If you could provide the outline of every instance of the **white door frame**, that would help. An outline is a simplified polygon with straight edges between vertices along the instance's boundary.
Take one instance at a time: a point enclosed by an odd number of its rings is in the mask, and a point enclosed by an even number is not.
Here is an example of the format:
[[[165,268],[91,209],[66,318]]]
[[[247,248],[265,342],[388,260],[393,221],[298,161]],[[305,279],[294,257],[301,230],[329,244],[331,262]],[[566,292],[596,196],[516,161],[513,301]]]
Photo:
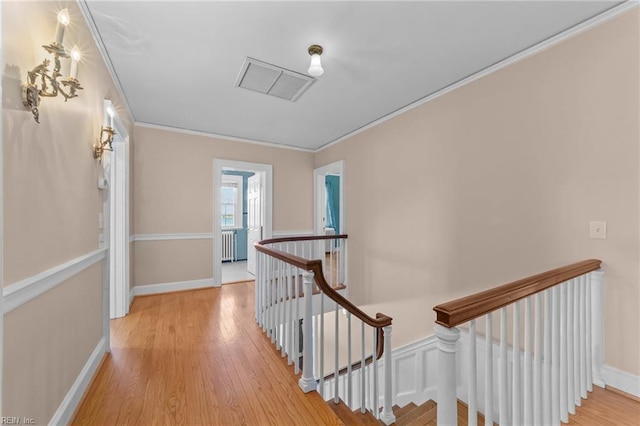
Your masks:
[[[3,218],[4,205],[3,196],[4,192],[3,169],[3,122],[2,118],[3,114],[0,114],[0,289],[4,289],[4,280],[3,282],[4,271],[3,258],[4,260],[3,246],[4,242],[3,233],[4,216]],[[5,415],[2,409],[3,393],[3,347],[4,321],[3,298],[0,294],[0,416]],[[0,68],[4,70],[3,62],[2,41],[1,30],[0,32]],[[2,20],[2,6],[0,3],[0,23]],[[0,80],[0,99],[2,94],[2,84]]]
[[[110,118],[108,111],[113,111],[113,126],[116,132],[113,145],[114,152],[109,153],[109,158],[103,161],[110,163],[106,177],[108,184],[106,196],[104,222],[105,226],[103,231],[108,253],[106,265],[107,273],[105,277],[107,287],[106,292],[107,297],[104,328],[105,338],[109,335],[109,319],[125,316],[129,311],[130,268],[129,259],[129,180],[130,176],[128,159],[130,152],[129,136],[126,128],[113,109],[110,100],[104,100],[103,124],[108,126]]]
[[[323,230],[323,220],[324,214],[319,209],[324,208],[325,199],[324,188],[324,179],[326,175],[340,175],[339,195],[340,205],[339,213],[340,233],[342,234],[346,233],[345,208],[344,202],[345,198],[344,184],[345,180],[344,159],[336,162],[314,169],[314,232],[318,235],[322,234]]]
[[[272,234],[273,208],[273,166],[270,164],[258,163],[221,159],[214,159],[213,192],[213,283],[214,287],[220,287],[222,282],[221,266],[222,262],[220,240],[221,242],[221,215],[220,204],[222,173],[223,169],[232,169],[245,171],[264,172],[264,207],[265,211],[263,227],[263,239],[271,238]]]

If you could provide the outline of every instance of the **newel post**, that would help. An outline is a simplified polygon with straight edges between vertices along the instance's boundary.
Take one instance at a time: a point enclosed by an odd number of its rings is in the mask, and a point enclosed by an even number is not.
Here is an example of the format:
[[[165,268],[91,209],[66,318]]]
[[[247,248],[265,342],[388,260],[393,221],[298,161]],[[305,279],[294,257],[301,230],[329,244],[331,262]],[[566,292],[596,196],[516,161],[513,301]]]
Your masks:
[[[438,348],[439,352],[438,361],[437,420],[437,425],[442,426],[457,425],[457,396],[456,392],[457,382],[456,359],[457,345],[460,335],[459,330],[455,327],[449,328],[436,324],[435,327],[435,334],[438,339]]]
[[[392,327],[390,326],[383,327],[384,345],[384,390],[383,411],[380,419],[384,424],[389,425],[395,422],[396,418],[392,409],[392,386],[393,388],[392,373],[393,369],[391,351],[391,337]]]
[[[314,273],[309,271],[304,271],[302,275],[303,279],[304,297],[305,309],[303,323],[303,363],[302,376],[298,382],[301,389],[306,393],[316,390],[317,385],[313,373],[313,369],[314,361],[313,356],[312,327],[313,305],[313,289]]]
[[[587,349],[592,351],[592,379],[593,383],[604,388],[605,383],[602,374],[602,368],[604,364],[604,337],[603,305],[604,295],[603,289],[604,281],[604,273],[602,269],[590,272],[591,307],[589,307],[592,311],[591,331],[592,335],[591,343],[592,347]]]

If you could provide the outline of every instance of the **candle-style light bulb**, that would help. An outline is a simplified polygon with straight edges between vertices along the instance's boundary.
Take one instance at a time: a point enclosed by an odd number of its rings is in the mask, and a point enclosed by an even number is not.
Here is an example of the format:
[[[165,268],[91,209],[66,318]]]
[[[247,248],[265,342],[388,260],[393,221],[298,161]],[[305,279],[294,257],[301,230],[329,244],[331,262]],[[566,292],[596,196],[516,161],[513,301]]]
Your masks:
[[[107,109],[107,113],[109,117],[109,127],[113,129],[114,123],[114,117],[115,113],[112,107],[108,107]]]
[[[70,71],[70,78],[77,79],[78,69],[78,65],[81,58],[81,55],[79,50],[76,45],[71,51],[70,55],[72,60],[71,62]]]
[[[56,31],[54,39],[55,43],[61,46],[63,39],[64,35],[65,27],[69,24],[70,20],[68,9],[65,8],[60,11],[57,16],[58,23],[57,21]]]

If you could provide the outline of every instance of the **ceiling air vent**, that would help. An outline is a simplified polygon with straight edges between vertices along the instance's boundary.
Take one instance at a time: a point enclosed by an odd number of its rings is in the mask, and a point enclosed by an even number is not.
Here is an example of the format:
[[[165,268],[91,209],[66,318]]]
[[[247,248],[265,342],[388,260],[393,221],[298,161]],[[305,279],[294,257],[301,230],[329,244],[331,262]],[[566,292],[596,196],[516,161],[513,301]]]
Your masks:
[[[236,80],[235,86],[244,88],[272,96],[292,101],[296,101],[309,86],[315,82],[315,79],[306,75],[285,69],[251,58],[247,57],[244,62]]]

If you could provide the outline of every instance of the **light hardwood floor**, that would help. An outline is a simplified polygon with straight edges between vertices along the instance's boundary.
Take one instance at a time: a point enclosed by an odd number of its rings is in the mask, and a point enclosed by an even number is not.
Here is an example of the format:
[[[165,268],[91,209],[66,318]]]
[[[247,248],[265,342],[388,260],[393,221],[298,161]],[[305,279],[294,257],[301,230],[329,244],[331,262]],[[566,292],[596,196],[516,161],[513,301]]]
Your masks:
[[[297,378],[254,321],[253,298],[253,281],[223,286],[218,289],[208,289],[135,298],[128,317],[112,321],[111,340],[112,351],[103,362],[72,423],[79,425],[265,425],[285,425],[342,424],[336,415],[315,392],[305,394],[298,388]]]
[[[315,392],[304,394],[298,388],[296,376],[254,321],[252,281],[215,288],[135,298],[128,317],[112,321],[111,334],[112,352],[105,358],[71,424],[78,425],[310,425],[338,425],[343,423]],[[640,402],[595,386],[594,391],[570,419],[570,425],[617,425],[640,426]]]

